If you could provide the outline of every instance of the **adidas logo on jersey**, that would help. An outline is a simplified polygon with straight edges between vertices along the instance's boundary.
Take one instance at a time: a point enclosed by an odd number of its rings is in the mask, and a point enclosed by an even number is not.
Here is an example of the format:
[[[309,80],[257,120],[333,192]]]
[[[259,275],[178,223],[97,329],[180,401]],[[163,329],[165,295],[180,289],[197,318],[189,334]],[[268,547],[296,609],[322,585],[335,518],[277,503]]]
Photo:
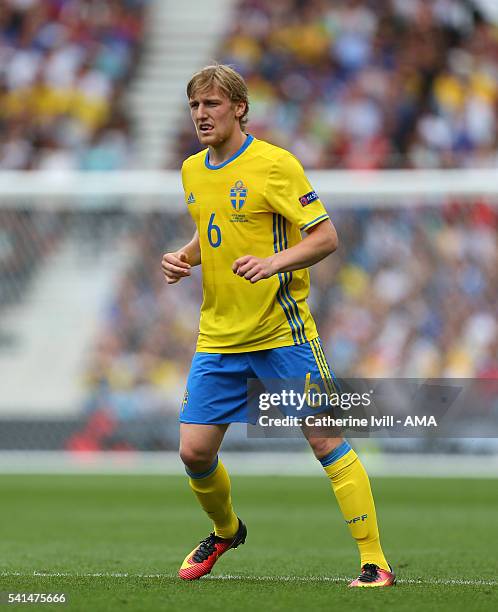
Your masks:
[[[190,204],[194,204],[196,201],[196,200],[193,193],[191,192],[188,197],[187,202],[190,206]]]

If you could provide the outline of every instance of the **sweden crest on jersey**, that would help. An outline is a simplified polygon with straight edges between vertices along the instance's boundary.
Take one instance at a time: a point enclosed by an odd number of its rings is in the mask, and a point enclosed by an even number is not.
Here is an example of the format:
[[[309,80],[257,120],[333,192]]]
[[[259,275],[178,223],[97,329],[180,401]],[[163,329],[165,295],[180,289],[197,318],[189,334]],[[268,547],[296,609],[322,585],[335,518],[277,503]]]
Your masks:
[[[248,189],[244,184],[242,180],[238,180],[230,190],[230,196],[232,207],[237,211],[241,210],[245,203],[247,198]]]

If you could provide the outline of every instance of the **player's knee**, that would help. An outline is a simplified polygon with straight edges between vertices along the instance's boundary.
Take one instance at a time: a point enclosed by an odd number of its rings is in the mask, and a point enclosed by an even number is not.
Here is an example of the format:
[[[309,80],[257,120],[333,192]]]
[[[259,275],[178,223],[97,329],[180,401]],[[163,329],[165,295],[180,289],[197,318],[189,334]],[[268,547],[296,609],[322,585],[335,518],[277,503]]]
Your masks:
[[[308,441],[314,453],[315,457],[320,458],[324,457],[334,450],[334,448],[338,445],[336,439],[324,438],[315,438],[309,437]]]
[[[180,447],[180,457],[185,466],[190,470],[194,472],[202,472],[208,470],[212,465],[216,455],[205,449],[201,449],[193,447]]]

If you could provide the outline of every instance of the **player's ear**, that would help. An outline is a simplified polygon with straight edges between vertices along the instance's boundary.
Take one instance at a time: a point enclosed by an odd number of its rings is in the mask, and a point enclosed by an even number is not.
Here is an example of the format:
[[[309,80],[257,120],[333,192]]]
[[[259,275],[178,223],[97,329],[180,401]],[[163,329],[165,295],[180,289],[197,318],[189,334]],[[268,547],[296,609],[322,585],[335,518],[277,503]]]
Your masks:
[[[240,119],[244,114],[246,109],[246,103],[243,101],[241,101],[235,104],[235,116]]]

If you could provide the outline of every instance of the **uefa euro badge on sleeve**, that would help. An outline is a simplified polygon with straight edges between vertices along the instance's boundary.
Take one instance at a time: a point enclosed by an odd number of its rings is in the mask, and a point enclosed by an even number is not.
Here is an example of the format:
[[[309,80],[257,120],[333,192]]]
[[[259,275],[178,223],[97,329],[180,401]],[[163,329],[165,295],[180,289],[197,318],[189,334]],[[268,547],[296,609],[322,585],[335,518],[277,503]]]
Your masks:
[[[314,190],[310,192],[306,194],[305,194],[299,198],[299,201],[303,207],[304,207],[310,204],[314,201],[319,199],[318,194]]]

